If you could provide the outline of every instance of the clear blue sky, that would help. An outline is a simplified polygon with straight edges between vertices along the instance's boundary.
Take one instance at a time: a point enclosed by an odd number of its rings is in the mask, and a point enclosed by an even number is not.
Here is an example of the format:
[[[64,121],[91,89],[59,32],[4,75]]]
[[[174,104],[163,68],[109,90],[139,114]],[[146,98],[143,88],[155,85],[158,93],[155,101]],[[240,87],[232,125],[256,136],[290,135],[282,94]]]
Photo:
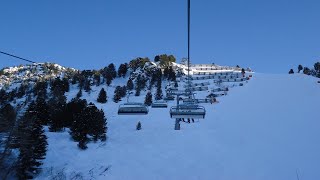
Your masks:
[[[96,0],[92,1],[84,0],[56,0],[52,1],[36,0],[2,0],[0,6],[0,15],[1,19],[0,32],[0,50],[11,53],[40,62],[52,61],[65,66],[86,69],[100,68],[112,62],[117,64],[128,61],[139,56],[153,59],[155,55],[165,53],[175,55],[179,61],[187,55],[187,18],[186,12],[187,0]],[[320,59],[320,0],[315,0],[191,0],[191,63],[214,63],[222,65],[239,65],[245,67],[250,67],[258,72],[287,73],[290,68],[295,67],[299,64],[311,66]],[[24,64],[24,62],[0,54],[0,68],[13,65]]]

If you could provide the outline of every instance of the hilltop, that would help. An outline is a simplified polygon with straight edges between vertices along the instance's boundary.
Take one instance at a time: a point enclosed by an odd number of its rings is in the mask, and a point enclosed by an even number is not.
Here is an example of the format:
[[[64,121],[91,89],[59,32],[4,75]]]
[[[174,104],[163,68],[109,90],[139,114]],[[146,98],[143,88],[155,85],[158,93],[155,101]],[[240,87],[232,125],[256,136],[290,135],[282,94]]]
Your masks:
[[[44,81],[56,78],[62,76],[66,75],[66,76],[74,74],[77,70],[73,68],[67,68],[57,64],[51,63],[40,63],[34,64],[36,63],[33,64],[23,65],[12,67],[4,68],[0,70],[0,89],[6,89],[10,87],[12,88],[12,85],[24,84],[29,83],[34,83],[37,81]]]

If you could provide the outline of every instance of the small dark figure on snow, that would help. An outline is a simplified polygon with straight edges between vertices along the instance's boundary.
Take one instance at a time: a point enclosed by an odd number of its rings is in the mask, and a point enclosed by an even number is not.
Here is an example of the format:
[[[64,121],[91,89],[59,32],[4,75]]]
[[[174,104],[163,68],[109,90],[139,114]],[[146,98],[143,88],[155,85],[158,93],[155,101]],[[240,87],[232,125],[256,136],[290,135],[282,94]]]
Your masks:
[[[141,130],[142,129],[141,122],[139,121],[136,126],[136,130]]]

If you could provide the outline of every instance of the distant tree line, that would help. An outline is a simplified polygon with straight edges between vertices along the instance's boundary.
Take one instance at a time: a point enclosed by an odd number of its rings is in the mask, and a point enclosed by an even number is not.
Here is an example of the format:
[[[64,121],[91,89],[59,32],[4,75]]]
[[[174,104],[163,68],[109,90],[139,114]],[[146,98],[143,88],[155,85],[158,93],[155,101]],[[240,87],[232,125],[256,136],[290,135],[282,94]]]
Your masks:
[[[320,62],[316,62],[313,67],[314,68],[304,67],[302,65],[298,65],[297,72],[298,73],[300,73],[302,70],[303,74],[314,76],[320,78]],[[289,74],[294,74],[294,70],[292,69],[290,69]]]
[[[154,61],[155,62],[159,62],[159,65],[163,68],[168,68],[171,64],[172,62],[176,62],[176,58],[172,55],[162,54],[163,55],[159,55],[155,56]]]
[[[99,86],[103,84],[110,86],[113,80],[117,77],[126,77],[129,71],[133,72],[139,69],[143,72],[128,82],[126,88],[122,87],[122,92],[124,88],[127,91],[135,90],[135,95],[139,96],[141,91],[147,87],[148,90],[152,90],[153,86],[158,87],[159,83],[157,81],[164,79],[170,81],[176,81],[176,73],[171,64],[171,63],[176,61],[176,58],[172,55],[163,54],[155,56],[154,61],[160,64],[160,68],[154,68],[146,71],[142,70],[146,63],[150,62],[149,58],[143,58],[139,57],[130,61],[129,64],[125,63],[119,65],[118,71],[113,63],[111,63],[107,66],[99,70],[87,70],[77,71],[68,69],[63,77],[58,77],[55,79],[49,81],[49,83],[44,80],[39,79],[33,87],[28,83],[23,83],[18,87],[7,92],[3,89],[0,90],[0,103],[8,102],[12,102],[27,95],[25,100],[25,104],[38,95],[47,92],[42,89],[46,89],[50,84],[50,90],[55,94],[59,93],[60,89],[65,92],[69,92],[69,82],[73,85],[78,84],[79,90],[76,97],[81,98],[84,92],[90,93],[92,89],[92,86]],[[44,70],[49,72],[58,71],[54,64],[46,64]],[[119,93],[121,89],[118,88],[114,93],[115,101],[121,100],[121,98],[126,96]],[[102,98],[97,101],[103,103],[107,102],[107,96],[105,99],[101,93]],[[44,98],[47,99],[46,94],[43,94]],[[59,84],[59,87],[55,87]]]

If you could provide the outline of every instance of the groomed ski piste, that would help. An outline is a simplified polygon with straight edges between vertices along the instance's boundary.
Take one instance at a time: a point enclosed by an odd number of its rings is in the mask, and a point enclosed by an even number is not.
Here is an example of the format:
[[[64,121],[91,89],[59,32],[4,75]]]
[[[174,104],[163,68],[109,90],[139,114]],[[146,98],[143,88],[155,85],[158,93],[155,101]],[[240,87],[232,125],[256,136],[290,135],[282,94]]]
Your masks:
[[[266,74],[254,73],[250,80],[242,82],[223,82],[223,86],[230,86],[226,96],[217,97],[218,103],[208,103],[200,104],[206,108],[206,118],[192,123],[181,122],[181,130],[174,130],[175,120],[170,118],[169,111],[171,106],[175,105],[177,101],[168,101],[168,108],[149,108],[149,115],[127,116],[117,114],[118,107],[121,103],[113,103],[112,98],[115,85],[126,85],[127,78],[118,78],[113,81],[111,87],[103,85],[98,87],[92,86],[92,92],[88,94],[84,92],[82,98],[86,98],[89,102],[93,102],[100,108],[104,110],[108,123],[107,142],[88,143],[88,149],[80,150],[77,146],[77,142],[73,142],[68,132],[56,133],[47,132],[49,146],[42,172],[36,179],[50,179],[64,176],[68,179],[81,176],[86,179],[136,180],[134,179],[159,180],[167,179],[200,180],[240,180],[277,180],[294,179],[309,180],[320,179],[320,120],[319,115],[320,85],[317,78],[299,74],[290,75],[284,74]],[[101,87],[107,88],[108,103],[102,104],[95,102]],[[130,102],[143,102],[147,91],[142,91],[140,97],[130,96]],[[78,87],[72,86],[70,92],[66,93],[69,100],[77,95]],[[193,83],[210,82],[209,89],[215,88],[212,79],[195,81]],[[196,92],[196,97],[203,99],[208,92]],[[143,128],[138,132],[135,127],[139,120]],[[178,88],[183,87],[183,82],[181,81]],[[243,82],[243,86],[238,85]]]

